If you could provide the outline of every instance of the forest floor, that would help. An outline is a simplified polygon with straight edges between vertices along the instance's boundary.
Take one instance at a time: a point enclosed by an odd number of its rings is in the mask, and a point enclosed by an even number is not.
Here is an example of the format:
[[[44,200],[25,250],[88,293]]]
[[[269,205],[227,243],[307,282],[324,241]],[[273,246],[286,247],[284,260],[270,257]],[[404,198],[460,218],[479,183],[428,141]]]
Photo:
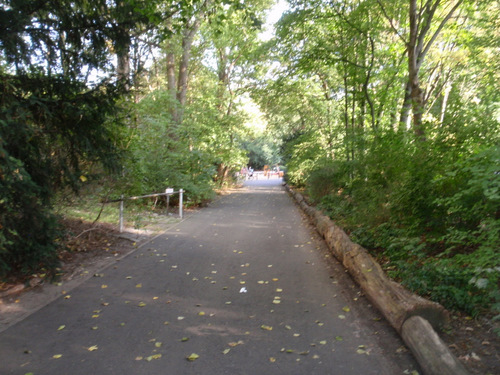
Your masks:
[[[93,227],[91,223],[78,220],[66,220],[65,225],[71,234],[67,239],[66,243],[69,249],[60,253],[60,257],[62,264],[59,278],[56,282],[62,283],[73,278],[82,271],[93,274],[97,272],[116,258],[120,258],[131,252],[140,245],[162,231],[162,225],[174,223],[170,217],[146,224],[141,231],[132,231],[127,233],[128,237],[119,234],[115,226],[101,224]],[[458,313],[452,313],[451,325],[439,335],[472,374],[496,375],[500,374],[500,337],[498,333],[498,323],[494,324],[488,317],[481,317],[474,319]],[[0,315],[4,314],[8,305],[16,304],[23,304],[23,294],[35,288],[39,289],[44,287],[43,275],[34,275],[28,279],[12,279],[7,282],[0,282]],[[46,304],[43,293],[38,292],[40,307]],[[37,311],[36,305],[32,310]]]

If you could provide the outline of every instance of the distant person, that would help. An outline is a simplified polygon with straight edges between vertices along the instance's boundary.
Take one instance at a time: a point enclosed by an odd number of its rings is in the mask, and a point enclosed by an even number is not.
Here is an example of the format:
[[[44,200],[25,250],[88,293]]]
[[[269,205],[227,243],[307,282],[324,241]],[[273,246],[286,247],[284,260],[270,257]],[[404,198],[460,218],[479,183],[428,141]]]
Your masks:
[[[243,180],[246,180],[247,179],[248,171],[247,167],[245,166],[243,167],[242,167],[240,172],[243,177]]]

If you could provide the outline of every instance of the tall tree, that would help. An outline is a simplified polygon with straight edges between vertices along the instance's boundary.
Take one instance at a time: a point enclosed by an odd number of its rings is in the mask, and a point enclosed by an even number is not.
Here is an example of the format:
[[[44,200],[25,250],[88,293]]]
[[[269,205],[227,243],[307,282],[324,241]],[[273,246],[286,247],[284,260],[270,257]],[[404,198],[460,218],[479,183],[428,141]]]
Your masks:
[[[423,126],[422,117],[424,110],[424,99],[419,77],[422,65],[427,55],[446,24],[452,17],[464,0],[444,3],[440,0],[430,0],[423,2],[420,7],[417,0],[409,0],[408,14],[409,28],[407,35],[402,35],[395,25],[394,20],[388,13],[384,4],[381,0],[377,0],[384,14],[394,31],[401,39],[405,44],[408,56],[408,79],[405,90],[405,94],[401,114],[400,123],[406,125],[411,108],[413,113],[413,128],[416,135],[421,139],[425,139],[425,130]]]
[[[50,210],[51,201],[55,190],[64,185],[69,185],[76,189],[83,175],[82,165],[97,163],[112,168],[117,166],[120,153],[116,146],[117,133],[113,129],[112,118],[117,112],[116,102],[120,94],[113,79],[109,42],[117,48],[127,44],[110,25],[106,9],[108,2],[104,0],[90,4],[86,1],[34,1],[6,0],[0,10],[0,36],[1,58],[0,77],[2,96],[0,107],[0,241],[0,275],[10,271],[28,273],[39,267],[52,266],[57,262],[55,238],[58,234],[55,220]],[[89,77],[100,74],[101,82],[90,84]]]
[[[204,1],[194,2],[193,7],[190,12],[182,15],[180,23],[177,26],[180,32],[180,38],[174,38],[167,42],[166,60],[167,68],[167,76],[168,86],[171,97],[171,101],[174,105],[171,106],[171,113],[174,124],[179,125],[182,123],[183,115],[183,109],[186,103],[189,75],[189,67],[193,43],[202,23],[205,19],[214,5],[212,0],[202,0]],[[171,31],[173,31],[173,20],[168,20],[167,24]],[[180,49],[176,44],[180,41]]]

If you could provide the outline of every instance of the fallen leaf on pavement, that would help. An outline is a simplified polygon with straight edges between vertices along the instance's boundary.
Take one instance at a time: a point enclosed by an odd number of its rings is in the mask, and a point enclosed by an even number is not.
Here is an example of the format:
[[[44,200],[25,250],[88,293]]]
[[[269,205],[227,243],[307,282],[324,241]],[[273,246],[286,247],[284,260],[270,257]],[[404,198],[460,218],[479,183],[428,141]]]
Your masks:
[[[195,353],[193,353],[187,357],[185,358],[189,361],[193,361],[199,358],[199,355]]]

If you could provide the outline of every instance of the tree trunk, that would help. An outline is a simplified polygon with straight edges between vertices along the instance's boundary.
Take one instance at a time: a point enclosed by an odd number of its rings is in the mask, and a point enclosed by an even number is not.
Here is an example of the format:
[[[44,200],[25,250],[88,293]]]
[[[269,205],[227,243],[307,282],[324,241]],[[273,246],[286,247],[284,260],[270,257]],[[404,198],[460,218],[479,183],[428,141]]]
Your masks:
[[[119,39],[120,43],[115,45],[115,50],[117,57],[117,66],[116,71],[118,84],[127,92],[130,90],[130,46],[131,44],[130,29],[126,26],[118,22],[115,26],[117,30],[120,35]],[[122,9],[124,6],[123,0],[116,0],[115,5],[117,9]]]
[[[446,110],[448,101],[452,86],[451,84],[447,84],[444,90],[444,92],[441,106],[440,121],[441,126],[443,126]]]
[[[117,54],[117,77],[118,81],[123,87],[126,91],[130,91],[130,62],[129,45],[121,47]]]
[[[170,46],[170,51],[166,54],[167,72],[167,88],[169,93],[170,101],[169,105],[171,117],[173,122],[177,123],[178,118],[177,109],[178,111],[177,94],[177,80],[175,66],[175,55],[172,51],[173,46]]]
[[[350,161],[349,139],[350,136],[349,131],[348,111],[349,105],[347,87],[347,74],[348,73],[344,72],[344,78],[343,76],[344,86],[344,112],[343,119],[344,117],[345,136],[344,141],[346,148],[346,157],[347,161]]]
[[[201,21],[204,16],[204,12],[200,12],[196,17],[192,24],[187,27],[183,32],[182,47],[182,55],[179,62],[179,67],[177,85],[177,98],[179,105],[174,122],[178,124],[182,123],[183,115],[183,108],[186,102],[187,93],[188,87],[189,65],[191,54],[191,50],[194,38],[201,24]]]
[[[417,3],[417,0],[410,0],[410,12],[409,16],[410,30],[409,42],[407,47],[408,51],[408,67],[409,77],[408,84],[410,101],[413,114],[413,125],[415,134],[418,139],[425,139],[425,133],[422,122],[423,106],[422,89],[421,91],[419,80],[419,71],[420,65],[418,61],[419,57],[421,51],[418,50],[420,43],[418,43],[419,35],[418,25],[419,26]]]
[[[183,122],[183,108],[186,102],[188,88],[189,68],[189,64],[191,56],[191,51],[194,39],[199,29],[212,0],[205,0],[201,5],[193,19],[185,22],[185,27],[182,33],[182,53],[178,62],[178,66],[177,77],[175,70],[175,58],[173,46],[170,50],[167,54],[167,71],[168,89],[171,96],[173,108],[171,111],[174,124],[179,125]]]
[[[425,140],[425,131],[422,116],[424,112],[424,103],[422,90],[419,81],[419,71],[427,53],[446,23],[464,0],[458,0],[448,13],[441,21],[437,28],[426,43],[426,37],[431,28],[433,19],[442,0],[427,1],[420,10],[418,7],[417,0],[409,0],[409,20],[410,28],[409,39],[407,43],[408,59],[408,71],[409,75],[407,89],[403,106],[402,116],[408,108],[407,93],[409,96],[409,100],[413,114],[413,128],[417,139]]]
[[[404,97],[402,106],[401,111],[399,123],[399,129],[400,131],[404,131],[408,128],[411,109],[412,108],[411,103],[411,91],[410,82],[408,81],[405,86]]]

